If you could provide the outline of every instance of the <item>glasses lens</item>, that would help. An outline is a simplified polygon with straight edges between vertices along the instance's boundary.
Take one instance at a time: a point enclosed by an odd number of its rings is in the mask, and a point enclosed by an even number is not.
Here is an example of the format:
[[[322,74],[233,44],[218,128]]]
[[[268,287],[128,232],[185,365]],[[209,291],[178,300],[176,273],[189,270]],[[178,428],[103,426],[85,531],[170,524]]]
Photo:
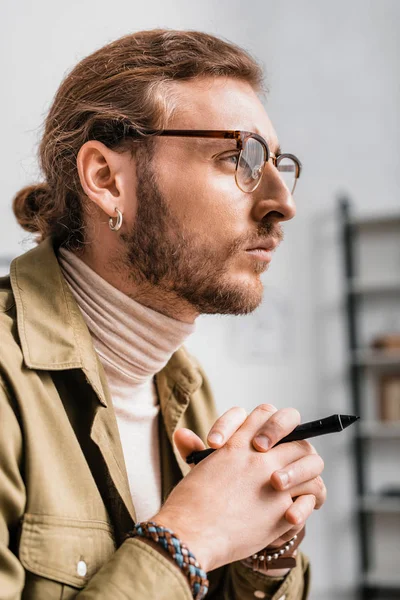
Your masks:
[[[263,172],[266,159],[266,152],[264,146],[257,140],[253,138],[248,138],[245,143],[240,155],[236,173],[237,184],[242,191],[249,192],[253,191],[257,186],[261,178]]]
[[[296,185],[298,174],[298,165],[291,157],[282,155],[282,156],[278,158],[277,167],[281,177],[291,194],[293,193]]]

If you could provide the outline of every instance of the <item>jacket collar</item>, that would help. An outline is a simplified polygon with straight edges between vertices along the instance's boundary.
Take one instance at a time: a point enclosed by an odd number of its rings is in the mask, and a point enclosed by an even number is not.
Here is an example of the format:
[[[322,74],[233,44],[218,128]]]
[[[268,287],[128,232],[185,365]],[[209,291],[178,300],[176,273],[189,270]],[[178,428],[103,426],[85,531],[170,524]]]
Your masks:
[[[103,405],[107,405],[99,374],[97,360],[89,332],[77,305],[62,275],[51,240],[48,238],[38,246],[14,260],[11,264],[10,277],[17,310],[17,325],[25,363],[28,368],[42,370],[61,370],[77,368],[83,369]]]
[[[76,368],[83,369],[103,405],[108,406],[101,374],[102,369],[92,343],[91,336],[77,304],[62,274],[51,239],[47,238],[35,248],[15,259],[11,265],[10,278],[17,309],[17,325],[25,363],[28,368],[43,370],[60,370]],[[166,393],[160,394],[161,408],[165,408],[168,388],[171,392],[176,384],[184,396],[194,393],[203,383],[198,367],[182,347],[172,357],[159,376]]]

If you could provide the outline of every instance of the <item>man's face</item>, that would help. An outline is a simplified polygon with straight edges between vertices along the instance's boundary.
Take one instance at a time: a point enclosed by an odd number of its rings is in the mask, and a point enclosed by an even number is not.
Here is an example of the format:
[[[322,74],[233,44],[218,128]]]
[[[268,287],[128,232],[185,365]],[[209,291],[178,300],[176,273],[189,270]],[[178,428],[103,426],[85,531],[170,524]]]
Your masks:
[[[254,310],[261,302],[263,290],[259,275],[268,268],[269,260],[265,253],[248,251],[266,244],[276,245],[282,238],[280,222],[292,218],[295,213],[293,200],[273,164],[267,163],[260,186],[253,193],[243,193],[235,183],[235,159],[231,151],[237,149],[235,140],[227,140],[157,137],[151,144],[150,152],[145,146],[138,150],[136,161],[137,185],[137,210],[132,230],[122,236],[125,246],[125,261],[135,282],[148,282],[162,293],[171,294],[188,302],[198,313],[245,314]],[[248,83],[228,78],[208,78],[202,80],[174,84],[178,108],[167,128],[174,129],[238,129],[260,133],[266,140],[272,152],[277,152],[278,140],[272,125],[260,101]]]

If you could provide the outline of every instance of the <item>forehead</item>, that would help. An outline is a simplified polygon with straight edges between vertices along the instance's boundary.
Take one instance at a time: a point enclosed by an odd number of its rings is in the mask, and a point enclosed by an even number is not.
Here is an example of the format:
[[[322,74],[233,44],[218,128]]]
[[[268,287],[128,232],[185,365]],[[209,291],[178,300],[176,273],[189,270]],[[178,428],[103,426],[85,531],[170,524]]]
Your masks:
[[[264,137],[272,149],[278,145],[278,138],[273,126],[258,96],[249,83],[231,78],[219,77],[208,77],[195,80],[180,82],[172,82],[171,88],[174,110],[167,127],[171,129],[212,129],[243,130],[258,133]]]

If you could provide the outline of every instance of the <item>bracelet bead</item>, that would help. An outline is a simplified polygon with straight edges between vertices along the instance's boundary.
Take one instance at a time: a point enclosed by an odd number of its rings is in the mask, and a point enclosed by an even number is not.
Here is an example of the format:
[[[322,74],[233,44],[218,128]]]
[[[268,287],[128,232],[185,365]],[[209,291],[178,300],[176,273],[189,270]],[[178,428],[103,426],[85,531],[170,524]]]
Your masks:
[[[271,553],[265,553],[267,548],[259,553],[252,555],[252,559],[255,560],[259,559],[261,561],[265,561],[269,562],[277,559],[290,549],[295,543],[298,537],[297,533],[291,540],[287,542],[283,548],[279,548],[274,551],[271,550]]]

